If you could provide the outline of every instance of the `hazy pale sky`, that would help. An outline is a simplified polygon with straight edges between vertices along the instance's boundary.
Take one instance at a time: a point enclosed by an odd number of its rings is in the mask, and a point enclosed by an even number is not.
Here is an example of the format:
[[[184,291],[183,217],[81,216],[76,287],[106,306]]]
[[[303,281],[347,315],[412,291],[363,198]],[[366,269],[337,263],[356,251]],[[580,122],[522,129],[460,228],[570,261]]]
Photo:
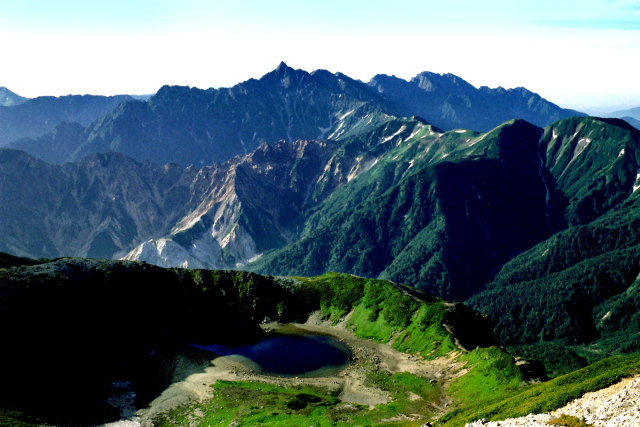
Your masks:
[[[293,0],[238,0],[232,1],[180,0],[0,0],[0,84],[23,96],[79,94],[151,94],[164,84],[179,84],[203,88],[230,86],[274,69],[280,62],[309,71],[321,68],[367,81],[376,74],[391,74],[408,79],[423,71],[456,74],[476,86],[507,87],[523,86],[560,105],[581,109],[640,106],[640,1],[618,0],[539,0],[535,1],[409,0],[384,1],[370,0]]]

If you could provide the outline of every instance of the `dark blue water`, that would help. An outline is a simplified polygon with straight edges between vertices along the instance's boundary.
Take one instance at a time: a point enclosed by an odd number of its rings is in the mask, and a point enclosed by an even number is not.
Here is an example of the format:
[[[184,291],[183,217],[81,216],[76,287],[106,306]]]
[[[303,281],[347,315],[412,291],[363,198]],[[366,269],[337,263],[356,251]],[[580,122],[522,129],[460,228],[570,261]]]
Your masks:
[[[272,335],[254,344],[242,346],[235,346],[215,344],[205,345],[193,345],[197,348],[215,353],[220,356],[239,355],[249,358],[265,371],[276,374],[297,375],[306,373],[327,367],[343,365],[348,362],[350,355],[348,348],[332,337],[317,335]]]

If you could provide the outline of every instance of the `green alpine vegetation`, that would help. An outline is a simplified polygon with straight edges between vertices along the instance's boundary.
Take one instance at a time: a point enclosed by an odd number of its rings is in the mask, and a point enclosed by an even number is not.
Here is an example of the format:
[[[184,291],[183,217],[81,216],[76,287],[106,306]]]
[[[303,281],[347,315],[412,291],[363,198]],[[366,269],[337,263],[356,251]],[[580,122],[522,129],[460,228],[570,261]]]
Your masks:
[[[619,119],[573,118],[557,122],[542,130],[521,121],[509,122],[486,134],[458,131],[417,138],[398,145],[358,178],[337,189],[308,217],[299,241],[265,255],[248,267],[252,270],[280,274],[286,271],[308,275],[334,270],[408,283],[429,293],[467,301],[470,306],[493,319],[496,335],[515,354],[544,361],[550,376],[565,373],[608,356],[639,351],[636,278],[640,272],[637,207],[640,133]]]
[[[502,395],[476,405],[472,404],[455,410],[446,415],[439,420],[443,425],[455,426],[483,418],[489,420],[502,420],[509,418],[521,417],[533,413],[542,413],[557,409],[588,392],[599,390],[617,382],[621,379],[630,377],[640,373],[640,354],[608,358],[568,374],[563,375],[547,382],[525,386],[519,392]]]
[[[374,166],[334,192],[308,217],[298,242],[267,254],[248,267],[253,270],[278,274],[319,274],[328,270],[339,271],[409,283],[422,290],[448,298],[462,298],[478,292],[498,267],[517,253],[533,245],[545,231],[544,188],[539,175],[538,143],[542,130],[522,121],[515,121],[506,124],[487,134],[452,131],[442,135],[425,126],[424,132],[399,145],[380,158]],[[525,229],[520,225],[523,221],[530,225]]]
[[[343,339],[353,333],[348,342],[357,350],[344,375],[327,382],[310,378],[283,378],[251,373],[234,380],[212,380],[207,398],[171,406],[151,416],[156,425],[230,423],[288,425],[307,419],[319,425],[355,425],[400,422],[419,425],[426,421],[457,425],[480,418],[499,419],[558,408],[583,393],[604,387],[640,371],[640,360],[637,355],[608,358],[586,368],[542,383],[530,383],[531,378],[544,378],[539,366],[516,359],[497,346],[490,320],[460,303],[451,303],[394,282],[335,273],[312,277],[274,277],[239,271],[165,269],[143,263],[72,258],[33,260],[2,254],[0,276],[2,337],[10,346],[4,358],[1,418],[16,425],[39,423],[99,423],[119,419],[119,409],[108,402],[116,384],[126,383],[129,390],[135,390],[134,407],[144,408],[171,384],[188,380],[190,373],[205,373],[217,356],[188,345],[195,342],[240,344],[262,339],[265,334],[259,325],[265,322],[305,322],[314,316]],[[363,404],[347,390],[359,383],[365,396],[378,396],[374,403]],[[47,365],[56,369],[32,369],[41,363],[42,349],[57,349],[47,353]],[[398,351],[396,359],[383,359],[389,351]],[[409,365],[414,372],[392,367]],[[378,353],[379,344],[389,349]]]
[[[2,335],[9,348],[3,362],[3,416],[26,422],[95,423],[118,419],[118,411],[107,402],[115,384],[126,378],[136,393],[135,406],[144,407],[173,382],[184,380],[189,372],[204,372],[212,356],[188,345],[193,342],[252,342],[264,334],[259,326],[264,321],[303,322],[316,312],[331,325],[346,320],[346,328],[361,338],[388,345],[419,360],[437,361],[469,371],[457,380],[492,390],[486,396],[520,387],[526,379],[512,357],[492,345],[496,344],[488,320],[460,304],[452,304],[391,282],[332,273],[317,277],[272,277],[243,272],[204,270],[165,269],[142,263],[69,258],[36,261],[3,255],[0,277]],[[457,390],[449,397],[448,380],[424,377],[425,373],[391,372],[371,358],[359,358],[353,362],[365,385],[387,396],[375,409],[339,400],[340,390],[275,386],[259,382],[215,382],[213,399],[202,404],[225,409],[211,413],[207,421],[224,421],[229,416],[245,418],[252,422],[294,422],[297,416],[305,415],[347,423],[375,422],[417,411],[422,419],[434,419],[442,413],[429,402],[455,399],[456,406],[466,397]],[[162,414],[161,418],[178,422],[191,413],[192,405]],[[43,349],[57,349],[47,355],[47,365],[56,369],[32,369],[40,364]],[[265,402],[259,410],[241,402],[249,395],[253,402]],[[482,360],[481,373],[475,369],[473,360]]]

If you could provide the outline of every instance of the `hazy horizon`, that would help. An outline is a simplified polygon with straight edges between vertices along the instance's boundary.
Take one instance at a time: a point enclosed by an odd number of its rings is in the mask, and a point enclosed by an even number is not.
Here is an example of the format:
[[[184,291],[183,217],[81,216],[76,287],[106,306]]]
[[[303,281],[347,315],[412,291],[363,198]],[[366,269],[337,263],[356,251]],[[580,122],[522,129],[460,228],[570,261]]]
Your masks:
[[[0,84],[22,96],[82,94],[151,94],[166,84],[209,88],[228,87],[269,72],[282,60],[292,67],[309,71],[325,69],[365,81],[377,74],[395,75],[407,80],[424,71],[455,74],[476,87],[524,87],[559,105],[583,111],[608,111],[640,106],[640,87],[636,84],[640,58],[640,5],[628,0],[575,1],[473,2],[469,0],[384,2],[380,1],[327,2],[283,1],[272,2],[240,1],[231,4],[219,1],[187,0],[92,1],[64,0],[48,3],[31,0],[0,0],[0,37],[7,41],[2,61],[6,64]]]

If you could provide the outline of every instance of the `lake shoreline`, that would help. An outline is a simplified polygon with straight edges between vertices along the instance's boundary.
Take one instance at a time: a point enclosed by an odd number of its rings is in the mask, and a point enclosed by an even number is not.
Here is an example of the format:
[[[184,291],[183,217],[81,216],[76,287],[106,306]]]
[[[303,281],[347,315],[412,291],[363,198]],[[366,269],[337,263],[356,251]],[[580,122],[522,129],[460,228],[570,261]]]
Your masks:
[[[332,392],[338,392],[341,401],[364,405],[371,407],[389,402],[391,398],[387,392],[366,385],[364,365],[373,363],[377,369],[381,369],[391,372],[409,372],[443,384],[463,373],[462,367],[448,356],[428,361],[420,357],[400,352],[388,345],[357,337],[354,332],[347,328],[348,316],[341,322],[335,325],[320,319],[319,313],[315,313],[304,323],[281,324],[273,322],[261,325],[266,332],[283,333],[317,334],[332,336],[349,348],[352,354],[351,361],[337,372],[327,373],[313,371],[313,376],[308,375],[286,376],[275,376],[261,373],[259,367],[249,359],[238,356],[223,356],[211,360],[211,366],[190,375],[183,381],[174,383],[165,390],[145,408],[139,409],[133,419],[108,424],[109,427],[150,426],[152,422],[159,414],[189,402],[203,400],[211,397],[213,392],[211,385],[220,380],[229,381],[256,381],[285,387],[310,386],[324,388]],[[452,402],[443,401],[436,403],[444,409]]]

